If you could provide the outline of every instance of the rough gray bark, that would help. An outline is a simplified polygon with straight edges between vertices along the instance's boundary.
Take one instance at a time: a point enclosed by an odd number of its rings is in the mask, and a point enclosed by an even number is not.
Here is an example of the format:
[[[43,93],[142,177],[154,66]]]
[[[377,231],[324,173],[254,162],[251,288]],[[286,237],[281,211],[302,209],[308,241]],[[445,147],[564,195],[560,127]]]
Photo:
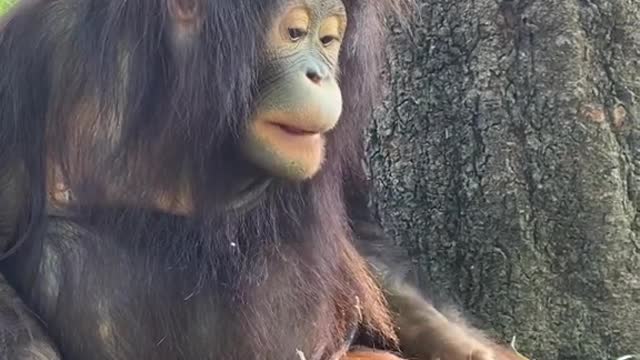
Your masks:
[[[520,352],[535,359],[610,359],[630,353],[640,353],[640,68],[640,0],[565,0],[561,1],[475,0],[430,0],[421,2],[417,17],[407,31],[393,26],[394,40],[387,51],[390,88],[370,130],[368,149],[371,175],[375,184],[374,204],[387,232],[406,248],[417,265],[419,284],[425,288],[440,287],[456,297],[481,324],[505,341],[516,335]]]

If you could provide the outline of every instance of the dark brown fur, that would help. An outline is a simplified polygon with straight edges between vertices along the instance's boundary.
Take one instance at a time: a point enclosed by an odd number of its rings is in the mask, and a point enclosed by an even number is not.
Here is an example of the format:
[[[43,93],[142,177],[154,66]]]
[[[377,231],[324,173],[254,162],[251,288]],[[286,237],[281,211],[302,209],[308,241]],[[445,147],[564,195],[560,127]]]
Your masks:
[[[0,81],[0,171],[9,171],[9,164],[23,163],[31,191],[20,219],[20,242],[11,244],[18,251],[3,264],[3,271],[29,305],[45,320],[65,359],[112,357],[174,359],[178,354],[230,356],[293,358],[295,347],[327,355],[341,351],[361,316],[360,326],[393,343],[394,331],[381,293],[361,256],[353,248],[342,197],[343,175],[348,168],[359,165],[355,146],[372,107],[379,63],[383,18],[391,2],[345,0],[350,20],[341,62],[345,107],[341,123],[329,137],[326,166],[313,180],[299,184],[274,179],[252,208],[229,211],[227,194],[244,175],[258,171],[243,163],[236,152],[241,131],[253,108],[265,26],[282,4],[277,1],[232,0],[199,2],[204,19],[202,31],[189,48],[172,48],[166,0],[112,1],[53,0],[36,2],[8,19],[0,38],[0,63],[4,71]],[[194,196],[195,215],[190,218],[158,213],[146,206],[162,196],[178,193],[186,185]],[[49,213],[52,190],[61,183],[73,189],[72,205],[60,219]],[[139,208],[105,207],[114,189],[130,203],[143,205]],[[211,350],[193,332],[193,326],[201,326],[211,333]],[[190,325],[189,316],[211,317],[211,321]]]

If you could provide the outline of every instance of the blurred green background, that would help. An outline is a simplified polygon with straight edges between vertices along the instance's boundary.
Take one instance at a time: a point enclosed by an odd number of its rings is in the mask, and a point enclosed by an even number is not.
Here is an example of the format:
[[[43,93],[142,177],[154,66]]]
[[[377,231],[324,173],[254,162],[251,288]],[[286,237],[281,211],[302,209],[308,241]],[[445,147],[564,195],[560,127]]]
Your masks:
[[[0,15],[4,13],[9,7],[15,3],[16,3],[17,0],[0,0]]]

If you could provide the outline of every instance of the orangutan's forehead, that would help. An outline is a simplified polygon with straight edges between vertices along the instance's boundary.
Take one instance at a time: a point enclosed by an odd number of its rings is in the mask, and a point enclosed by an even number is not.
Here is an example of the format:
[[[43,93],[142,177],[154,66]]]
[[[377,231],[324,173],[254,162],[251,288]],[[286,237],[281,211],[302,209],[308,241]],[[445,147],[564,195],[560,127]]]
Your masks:
[[[309,9],[313,12],[319,12],[323,13],[330,12],[340,11],[344,12],[344,4],[342,0],[289,0],[287,3],[288,6],[301,6],[305,7]]]

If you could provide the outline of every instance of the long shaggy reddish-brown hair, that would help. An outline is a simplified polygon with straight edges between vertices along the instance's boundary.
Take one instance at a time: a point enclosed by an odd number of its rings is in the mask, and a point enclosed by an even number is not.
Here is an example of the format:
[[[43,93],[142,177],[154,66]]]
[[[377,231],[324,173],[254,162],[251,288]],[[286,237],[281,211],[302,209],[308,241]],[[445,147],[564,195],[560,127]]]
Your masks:
[[[27,6],[0,22],[4,27],[0,36],[0,171],[14,171],[17,162],[25,174],[30,191],[20,223],[20,243],[32,249],[44,241],[48,224],[47,209],[52,178],[73,189],[74,215],[106,239],[125,238],[132,250],[140,252],[146,267],[162,261],[191,270],[183,282],[195,292],[212,291],[239,305],[244,315],[231,317],[247,335],[244,347],[271,355],[288,345],[285,330],[303,328],[304,322],[316,322],[314,341],[329,349],[338,349],[359,318],[365,329],[391,342],[395,341],[394,330],[380,290],[360,255],[355,251],[346,218],[343,194],[344,182],[360,164],[361,138],[379,92],[385,17],[401,8],[401,0],[344,0],[348,15],[348,26],[340,58],[340,84],[345,102],[340,123],[328,136],[325,166],[315,178],[299,184],[273,178],[251,207],[232,209],[219,206],[247,169],[244,161],[238,154],[240,136],[254,108],[266,26],[284,0],[235,0],[197,1],[204,14],[202,30],[178,58],[170,40],[170,21],[165,0],[108,1],[96,0],[41,0]],[[195,211],[192,217],[172,216],[148,209],[128,207],[105,208],[114,187],[128,204],[147,204],[160,196],[176,194],[186,185],[190,190]],[[177,313],[174,299],[156,298],[150,303],[132,305],[131,315],[149,309]],[[75,317],[69,305],[46,315],[53,325]],[[100,294],[75,292],[74,298],[95,298]],[[298,309],[284,319],[273,317],[289,308]],[[100,246],[94,246],[91,256],[100,257]],[[164,282],[155,286],[176,287],[176,283]],[[269,278],[270,289],[258,286]],[[143,265],[130,264],[135,270],[144,271]]]

